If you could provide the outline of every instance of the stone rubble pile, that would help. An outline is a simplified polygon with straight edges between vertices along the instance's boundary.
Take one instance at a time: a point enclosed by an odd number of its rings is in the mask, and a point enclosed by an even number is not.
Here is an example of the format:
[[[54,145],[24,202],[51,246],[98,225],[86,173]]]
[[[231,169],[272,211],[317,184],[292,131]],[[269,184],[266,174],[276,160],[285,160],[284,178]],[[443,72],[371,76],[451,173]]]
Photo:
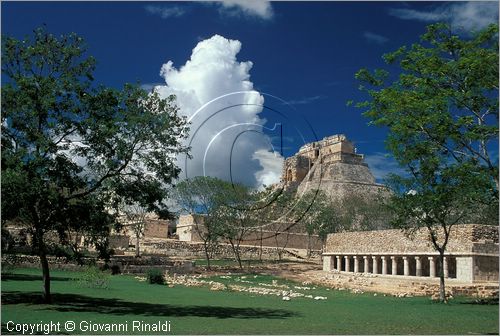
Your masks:
[[[238,284],[230,284],[226,285],[220,282],[211,280],[206,280],[200,275],[182,275],[172,274],[174,275],[165,274],[165,280],[169,287],[176,285],[180,285],[188,287],[194,287],[209,286],[210,290],[215,291],[223,291],[228,290],[238,292],[245,292],[253,294],[275,296],[282,297],[284,301],[288,301],[294,298],[298,298],[300,297],[317,300],[325,300],[328,298],[324,296],[319,296],[307,295],[293,289],[306,290],[316,289],[316,287],[294,286],[292,290],[287,284],[279,284],[277,280],[272,280],[272,284],[266,283],[258,283],[257,286],[246,286]],[[220,279],[231,279],[238,283],[245,283],[254,284],[250,281],[246,280],[246,276],[237,277],[233,278],[227,275],[222,275]]]

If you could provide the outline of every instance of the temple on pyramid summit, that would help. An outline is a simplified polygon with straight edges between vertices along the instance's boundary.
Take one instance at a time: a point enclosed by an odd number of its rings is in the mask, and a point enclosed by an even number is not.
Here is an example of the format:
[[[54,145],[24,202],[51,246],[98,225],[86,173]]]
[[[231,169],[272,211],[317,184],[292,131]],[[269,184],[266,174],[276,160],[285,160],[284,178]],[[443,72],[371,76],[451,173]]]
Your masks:
[[[285,189],[291,191],[295,190],[299,193],[318,189],[323,191],[333,199],[342,199],[352,194],[363,195],[373,195],[379,193],[387,194],[386,186],[377,183],[362,155],[357,153],[353,143],[347,139],[344,134],[326,137],[322,140],[306,144],[300,148],[298,152],[285,160],[283,168],[281,181]]]

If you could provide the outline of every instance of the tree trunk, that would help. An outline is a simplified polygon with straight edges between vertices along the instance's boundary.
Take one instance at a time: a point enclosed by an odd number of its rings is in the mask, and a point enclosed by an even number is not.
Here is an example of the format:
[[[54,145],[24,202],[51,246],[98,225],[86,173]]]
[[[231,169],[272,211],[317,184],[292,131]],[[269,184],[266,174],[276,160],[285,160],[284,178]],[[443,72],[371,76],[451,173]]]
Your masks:
[[[204,243],[204,249],[207,262],[207,269],[210,270],[211,270],[210,262],[210,258],[208,248],[208,244],[205,240]]]
[[[136,234],[136,246],[135,255],[136,257],[140,257],[140,235],[138,234]]]
[[[274,237],[276,245],[276,251],[278,255],[278,261],[281,261],[282,259],[282,250],[281,252],[277,236],[279,235],[277,233]]]
[[[50,282],[50,271],[46,253],[46,248],[44,240],[44,232],[40,229],[35,229],[34,236],[34,245],[37,249],[42,269],[43,289],[42,299],[44,303],[49,304],[53,301],[51,299]]]
[[[232,248],[233,252],[235,256],[236,261],[237,261],[240,268],[241,269],[243,269],[240,256],[239,253],[239,243],[237,248],[232,239],[229,239],[230,244]]]
[[[310,234],[308,234],[308,238],[307,253],[307,259],[310,259],[311,255],[312,245],[311,247],[312,243],[312,238]]]
[[[440,284],[439,295],[439,301],[442,302],[446,302],[445,284],[444,269],[444,251],[439,251],[439,257],[440,261],[439,266]]]
[[[45,250],[45,247],[39,245],[40,250],[39,251],[39,255],[42,269],[43,279],[43,302],[47,304],[51,304],[52,302],[51,298],[50,283],[50,273],[49,266]]]
[[[262,262],[263,248],[263,231],[261,226],[260,233],[260,241],[259,258],[260,262]]]
[[[241,244],[238,243],[236,248],[235,253],[237,257],[237,259],[240,269],[243,269],[241,258],[240,252],[240,248],[239,245]]]

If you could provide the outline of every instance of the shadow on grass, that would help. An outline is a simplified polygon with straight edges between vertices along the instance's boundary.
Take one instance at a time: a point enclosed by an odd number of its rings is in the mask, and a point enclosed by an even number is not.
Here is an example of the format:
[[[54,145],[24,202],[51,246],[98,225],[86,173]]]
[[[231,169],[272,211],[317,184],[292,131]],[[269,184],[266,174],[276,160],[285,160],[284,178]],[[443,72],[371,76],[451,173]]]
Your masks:
[[[481,305],[498,305],[499,303],[499,298],[477,298],[479,299],[477,299],[468,300],[460,303],[464,304]]]
[[[11,331],[10,332],[7,328],[7,323],[2,323],[1,328],[1,335],[20,335],[22,332],[21,333],[17,331],[13,330],[12,331],[12,326],[10,326]],[[50,335],[68,335],[68,332],[63,329],[65,328],[61,328],[59,332],[52,330],[50,331]],[[47,335],[42,332],[41,331],[40,335]],[[28,333],[30,332],[29,330]]]
[[[21,274],[5,273],[7,274],[2,274],[2,281],[42,281],[42,277],[41,275],[37,275]],[[51,281],[70,281],[75,280],[74,278],[66,277],[51,276]]]
[[[52,297],[54,304],[42,307],[47,310],[53,310],[61,312],[90,312],[102,314],[125,315],[134,315],[168,317],[182,317],[186,316],[201,317],[209,317],[223,319],[229,318],[248,319],[254,319],[258,318],[269,319],[282,319],[299,316],[294,312],[281,309],[250,308],[228,307],[195,305],[177,306],[166,304],[160,304],[137,302],[132,302],[108,298],[98,298],[72,294],[62,294],[54,293]],[[13,291],[2,293],[2,305],[17,304],[35,304],[40,303],[40,293],[36,292],[24,292]]]

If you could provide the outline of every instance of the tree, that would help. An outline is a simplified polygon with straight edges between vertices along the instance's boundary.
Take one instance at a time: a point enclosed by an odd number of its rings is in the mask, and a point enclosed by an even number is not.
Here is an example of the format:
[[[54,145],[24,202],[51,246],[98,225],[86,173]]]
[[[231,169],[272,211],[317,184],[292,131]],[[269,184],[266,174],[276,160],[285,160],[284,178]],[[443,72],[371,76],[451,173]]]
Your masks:
[[[491,179],[486,175],[474,170],[474,166],[461,164],[450,164],[431,160],[421,160],[418,171],[413,171],[411,177],[402,177],[393,175],[389,180],[394,193],[389,204],[395,215],[392,224],[396,227],[403,229],[410,235],[421,227],[427,228],[432,245],[439,254],[438,272],[440,279],[440,301],[446,302],[444,268],[444,259],[447,246],[454,225],[474,222],[477,217],[478,210],[484,205],[495,204],[498,211],[498,200],[490,193],[483,191],[492,185]]]
[[[498,25],[492,25],[468,38],[462,38],[452,33],[450,27],[444,24],[429,25],[426,34],[422,35],[422,44],[415,44],[410,48],[403,47],[395,52],[384,56],[387,63],[400,66],[400,74],[391,84],[389,73],[384,70],[369,71],[363,68],[355,76],[364,83],[360,88],[369,94],[370,99],[357,105],[368,110],[363,114],[371,119],[371,124],[387,127],[389,131],[386,143],[395,158],[407,171],[407,176],[399,177],[393,176],[390,180],[394,194],[391,203],[396,215],[393,224],[404,229],[423,226],[428,229],[431,242],[440,255],[440,300],[445,302],[443,259],[452,226],[460,222],[466,222],[477,205],[498,207],[498,162],[492,158],[491,152],[498,140]]]
[[[290,230],[294,227],[299,226],[298,221],[293,221],[293,209],[295,204],[292,193],[279,188],[269,187],[257,193],[256,192],[252,215],[260,227],[260,235],[261,247],[263,239],[274,239],[276,251],[278,256],[278,260],[281,260],[288,244],[290,235]]]
[[[179,142],[187,135],[186,120],[178,116],[174,96],[164,100],[155,94],[149,94],[136,86],[126,85],[120,90],[93,85],[94,58],[86,56],[86,48],[82,39],[75,34],[56,37],[42,28],[34,31],[34,37],[20,40],[10,37],[2,37],[2,72],[5,79],[2,90],[2,133],[1,137],[2,155],[2,221],[16,219],[24,224],[33,236],[33,247],[40,258],[44,284],[43,300],[50,303],[50,275],[47,255],[50,251],[46,237],[47,233],[58,232],[61,244],[65,243],[68,233],[79,229],[102,251],[106,250],[110,225],[116,223],[116,217],[108,210],[124,199],[141,201],[152,211],[164,211],[165,186],[178,176],[179,170],[175,165],[175,154],[188,152]]]
[[[176,201],[181,210],[193,215],[194,225],[194,229],[202,241],[207,262],[208,270],[210,266],[211,253],[219,243],[224,230],[223,225],[219,211],[219,207],[226,204],[226,196],[231,188],[231,184],[214,177],[197,176],[191,179],[187,179],[182,181],[175,186],[172,196]]]
[[[498,25],[492,25],[468,38],[462,38],[452,33],[451,28],[445,24],[436,24],[428,26],[420,44],[415,44],[410,48],[404,47],[383,57],[387,64],[400,67],[400,75],[391,83],[387,83],[391,78],[386,70],[379,69],[372,72],[362,69],[356,73],[356,78],[362,82],[360,89],[367,93],[370,99],[356,105],[367,110],[363,114],[371,119],[371,124],[388,128],[387,146],[398,162],[405,166],[418,156],[430,154],[429,150],[437,150],[452,161],[460,163],[472,163],[489,175],[495,182],[498,190],[498,162],[492,156],[491,152],[496,150],[498,141]]]
[[[146,221],[146,217],[148,213],[146,209],[137,203],[127,204],[123,206],[120,212],[123,213],[125,222],[124,225],[128,227],[134,234],[136,239],[135,248],[135,257],[140,257],[140,239],[144,234],[145,227]]]
[[[390,223],[392,219],[392,213],[391,209],[387,207],[387,203],[390,198],[390,192],[386,189],[382,189],[375,193],[363,193],[365,194],[354,193],[347,195],[343,198],[333,202],[334,209],[337,209],[338,225],[337,229],[343,231],[353,231],[378,230],[390,228]]]
[[[296,204],[295,215],[298,216],[298,220],[304,224],[305,230],[308,235],[308,241],[307,256],[310,257],[312,248],[312,236],[315,234],[319,236],[324,245],[327,235],[330,233],[336,232],[339,228],[340,220],[339,213],[339,209],[335,207],[332,202],[322,190],[310,190],[300,197]]]
[[[228,241],[233,251],[235,258],[240,268],[243,268],[241,257],[240,248],[242,242],[246,237],[259,224],[257,213],[262,209],[259,209],[259,199],[260,193],[251,191],[246,187],[240,184],[232,184],[224,194],[224,202],[217,208],[216,212],[217,221],[221,224],[222,232],[222,237]]]

